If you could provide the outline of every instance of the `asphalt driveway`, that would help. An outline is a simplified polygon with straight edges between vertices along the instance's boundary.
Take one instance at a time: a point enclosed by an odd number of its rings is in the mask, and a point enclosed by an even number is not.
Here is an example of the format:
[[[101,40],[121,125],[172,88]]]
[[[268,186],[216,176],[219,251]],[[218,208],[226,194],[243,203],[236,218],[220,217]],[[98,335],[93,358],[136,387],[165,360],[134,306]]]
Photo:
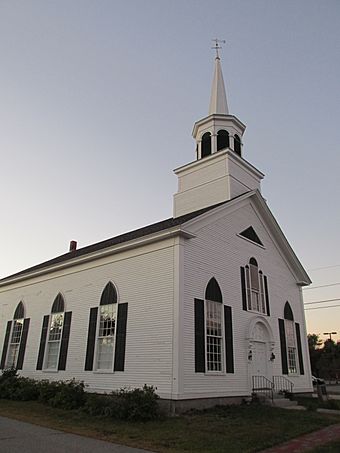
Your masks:
[[[71,453],[146,453],[146,450],[137,449],[80,436],[42,427],[19,421],[10,419],[4,417],[0,417],[0,453],[65,453],[63,452]]]

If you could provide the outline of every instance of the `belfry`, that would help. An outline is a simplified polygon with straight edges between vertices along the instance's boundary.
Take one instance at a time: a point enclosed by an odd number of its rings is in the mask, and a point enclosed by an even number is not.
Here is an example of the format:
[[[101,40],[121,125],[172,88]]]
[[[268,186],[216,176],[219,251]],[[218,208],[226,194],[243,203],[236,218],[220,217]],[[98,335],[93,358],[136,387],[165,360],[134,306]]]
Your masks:
[[[213,79],[210,98],[209,115],[194,123],[192,135],[196,143],[196,161],[190,163],[174,170],[178,178],[178,191],[174,197],[174,217],[229,200],[251,190],[261,190],[260,183],[264,175],[243,158],[243,135],[246,127],[236,116],[229,113],[228,105],[220,58],[218,53],[215,58]]]

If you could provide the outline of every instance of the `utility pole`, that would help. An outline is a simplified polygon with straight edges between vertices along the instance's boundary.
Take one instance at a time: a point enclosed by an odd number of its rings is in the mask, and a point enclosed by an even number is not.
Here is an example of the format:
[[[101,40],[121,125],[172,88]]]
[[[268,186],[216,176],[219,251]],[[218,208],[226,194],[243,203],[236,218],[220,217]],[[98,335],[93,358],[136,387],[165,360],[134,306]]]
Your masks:
[[[322,334],[325,335],[329,335],[329,340],[332,340],[332,335],[336,335],[338,333],[336,332],[326,332]]]

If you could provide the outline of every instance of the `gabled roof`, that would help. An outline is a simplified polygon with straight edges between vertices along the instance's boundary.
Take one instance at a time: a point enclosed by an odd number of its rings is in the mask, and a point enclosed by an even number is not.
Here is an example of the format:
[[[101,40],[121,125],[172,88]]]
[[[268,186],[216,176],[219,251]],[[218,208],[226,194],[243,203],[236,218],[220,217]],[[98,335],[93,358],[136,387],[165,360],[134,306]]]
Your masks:
[[[172,217],[164,220],[114,237],[64,254],[4,278],[0,280],[0,286],[4,286],[12,283],[18,280],[29,278],[40,272],[51,272],[60,265],[72,265],[73,261],[77,264],[77,258],[86,257],[88,256],[88,260],[97,258],[99,253],[107,251],[111,253],[110,249],[118,245],[131,242],[140,238],[144,238],[157,236],[157,233],[170,231],[179,227],[190,228],[190,226],[221,210],[227,210],[237,203],[247,199],[251,200],[261,215],[270,234],[272,239],[276,245],[296,279],[297,283],[302,286],[308,285],[312,282],[289,244],[284,234],[275,219],[266,202],[258,190],[247,192],[232,199],[174,218]]]
[[[248,199],[256,209],[261,218],[263,223],[276,247],[294,276],[298,285],[305,286],[312,283],[308,275],[297,257],[276,220],[270,210],[265,200],[258,190],[252,190],[231,200],[230,199],[226,206],[214,206],[215,209],[208,214],[202,213],[200,217],[196,217],[192,219],[188,219],[187,224],[183,227],[188,231],[195,233],[195,229],[194,225],[203,222],[209,222],[208,217],[206,216],[217,215],[223,211],[223,215],[225,215],[237,204]]]
[[[12,283],[16,278],[23,277],[37,271],[70,261],[76,258],[91,254],[114,246],[120,244],[157,233],[162,231],[169,230],[174,227],[178,226],[215,208],[216,207],[229,202],[230,200],[211,206],[174,218],[172,217],[146,226],[90,245],[69,252],[11,275],[0,280],[0,286],[1,286],[7,283]]]

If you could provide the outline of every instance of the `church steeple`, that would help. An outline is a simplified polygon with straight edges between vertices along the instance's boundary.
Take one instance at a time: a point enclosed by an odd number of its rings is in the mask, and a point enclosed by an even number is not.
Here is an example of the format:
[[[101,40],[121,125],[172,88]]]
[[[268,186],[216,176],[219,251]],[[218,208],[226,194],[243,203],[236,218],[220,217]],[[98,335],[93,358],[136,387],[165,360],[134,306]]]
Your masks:
[[[209,115],[214,114],[223,114],[228,115],[229,113],[228,107],[225,87],[223,77],[220,60],[219,56],[216,56],[215,61],[214,75],[212,84],[210,102]]]
[[[178,177],[178,191],[174,196],[174,217],[225,201],[252,190],[261,190],[260,183],[264,175],[243,158],[242,139],[246,126],[235,116],[229,113],[226,94],[218,49],[219,40],[213,40],[217,43],[214,48],[217,53],[214,65],[214,74],[211,92],[209,115],[195,123],[192,134],[196,144],[196,160],[175,170],[175,173]]]

